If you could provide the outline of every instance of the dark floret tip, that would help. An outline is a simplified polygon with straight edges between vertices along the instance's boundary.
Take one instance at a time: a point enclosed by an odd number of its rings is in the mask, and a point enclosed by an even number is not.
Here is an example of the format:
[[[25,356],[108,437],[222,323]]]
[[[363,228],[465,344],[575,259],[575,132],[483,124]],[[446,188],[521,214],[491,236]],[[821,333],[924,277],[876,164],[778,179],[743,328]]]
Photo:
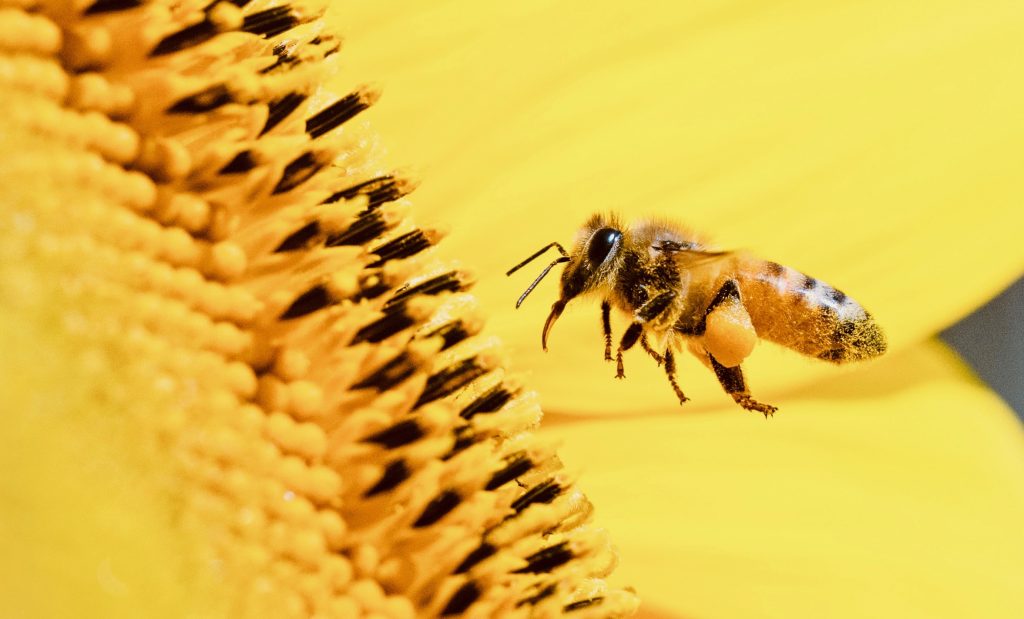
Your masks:
[[[290,320],[304,316],[320,310],[333,304],[334,300],[328,289],[325,285],[317,284],[302,294],[280,315],[280,320]]]
[[[526,558],[527,565],[515,571],[515,573],[531,573],[538,574],[552,571],[558,567],[567,563],[575,557],[572,551],[571,551],[567,542],[562,542],[541,550]]]
[[[376,102],[379,97],[379,91],[373,90],[367,87],[363,87],[329,105],[306,120],[306,132],[310,138],[315,139],[327,133],[340,126],[366,109]]]
[[[530,471],[535,465],[531,458],[524,454],[518,454],[508,459],[504,468],[494,473],[485,486],[485,490],[495,490]]]
[[[315,240],[320,237],[321,231],[319,221],[314,221],[306,224],[288,236],[275,248],[274,252],[279,253],[298,250],[306,248]]]
[[[480,597],[482,591],[476,583],[469,581],[462,585],[452,596],[441,612],[441,616],[448,616],[461,614]]]
[[[453,573],[458,574],[464,573],[468,571],[473,567],[482,561],[492,556],[497,552],[498,548],[491,544],[484,542],[468,555],[457,567]]]
[[[425,436],[426,433],[417,420],[409,419],[398,422],[390,427],[368,436],[361,440],[364,442],[375,443],[387,448],[392,449],[414,442]]]
[[[143,0],[97,0],[84,11],[84,15],[93,15],[102,13],[113,12],[132,9],[143,5]]]
[[[414,374],[418,368],[417,361],[407,352],[403,352],[361,380],[351,386],[351,389],[361,389],[372,388],[380,392],[386,391],[403,382]]]
[[[536,605],[545,599],[556,593],[557,589],[557,584],[551,583],[537,590],[537,593],[531,596],[519,600],[516,604],[516,608],[528,605]]]
[[[447,396],[467,385],[489,371],[487,365],[474,357],[460,361],[449,366],[430,376],[422,392],[415,405],[416,407]]]
[[[313,151],[307,151],[296,158],[286,165],[279,181],[271,193],[277,195],[290,191],[308,181],[325,166],[328,159],[324,154]]]
[[[425,508],[419,517],[413,524],[413,528],[419,528],[429,526],[439,521],[461,503],[462,498],[459,494],[452,490],[445,490],[435,497]]]
[[[371,498],[395,488],[411,476],[412,472],[404,460],[397,460],[388,464],[377,483],[372,486],[364,492],[363,498]]]
[[[511,504],[511,508],[517,513],[534,504],[548,504],[555,500],[564,490],[563,486],[553,479],[549,479],[533,487],[528,490]]]
[[[563,610],[566,612],[572,612],[600,604],[604,600],[604,596],[596,596],[596,597],[579,600],[566,605]]]

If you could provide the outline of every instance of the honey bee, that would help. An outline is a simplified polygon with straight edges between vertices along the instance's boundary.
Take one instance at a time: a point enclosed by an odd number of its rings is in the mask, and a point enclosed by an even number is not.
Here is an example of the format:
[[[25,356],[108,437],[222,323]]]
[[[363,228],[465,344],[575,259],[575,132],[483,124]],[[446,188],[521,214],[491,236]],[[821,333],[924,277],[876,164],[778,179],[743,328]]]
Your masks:
[[[852,298],[825,283],[785,266],[744,253],[711,249],[701,237],[672,222],[659,219],[639,221],[626,228],[615,215],[593,215],[578,232],[572,253],[554,241],[508,271],[509,276],[553,247],[561,254],[542,271],[517,300],[517,309],[537,285],[556,265],[566,263],[560,279],[560,293],[544,324],[540,340],[544,351],[553,325],[571,300],[584,295],[600,296],[605,360],[612,361],[611,308],[625,313],[632,320],[619,341],[615,357],[618,378],[624,378],[623,353],[638,343],[665,371],[670,384],[681,404],[688,400],[677,382],[675,353],[684,345],[712,370],[725,391],[743,408],[770,416],[778,408],[752,399],[739,364],[750,355],[758,338],[780,344],[808,356],[835,363],[872,358],[886,352],[885,336],[870,314]]]

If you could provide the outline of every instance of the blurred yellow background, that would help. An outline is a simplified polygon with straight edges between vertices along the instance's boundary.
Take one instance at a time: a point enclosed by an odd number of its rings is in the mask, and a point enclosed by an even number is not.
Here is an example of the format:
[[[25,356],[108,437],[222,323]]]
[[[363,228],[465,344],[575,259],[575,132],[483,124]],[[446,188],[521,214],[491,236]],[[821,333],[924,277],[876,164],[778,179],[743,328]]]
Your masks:
[[[505,339],[513,365],[542,396],[548,434],[558,439],[622,552],[616,580],[637,586],[647,615],[690,617],[1024,617],[1024,602],[1016,591],[1024,575],[1024,443],[1019,425],[1004,404],[933,338],[1018,278],[1024,269],[1024,209],[1024,82],[1020,78],[1024,5],[1018,2],[796,2],[556,3],[386,2],[336,8],[350,35],[345,46],[350,80],[374,79],[386,92],[373,118],[393,163],[413,165],[423,182],[414,197],[420,220],[446,222],[452,232],[442,251],[477,270],[479,300],[490,312],[489,330]],[[735,409],[708,372],[688,358],[680,361],[680,382],[692,401],[679,409],[662,374],[639,350],[628,355],[624,382],[602,361],[598,302],[575,301],[552,334],[549,353],[540,352],[540,328],[558,289],[555,276],[542,283],[517,313],[512,304],[536,273],[504,277],[505,270],[551,240],[568,244],[587,215],[610,209],[632,218],[653,214],[676,217],[729,247],[745,248],[828,281],[861,301],[887,330],[892,352],[878,363],[839,369],[763,344],[744,365],[754,396],[781,407],[770,422]]]

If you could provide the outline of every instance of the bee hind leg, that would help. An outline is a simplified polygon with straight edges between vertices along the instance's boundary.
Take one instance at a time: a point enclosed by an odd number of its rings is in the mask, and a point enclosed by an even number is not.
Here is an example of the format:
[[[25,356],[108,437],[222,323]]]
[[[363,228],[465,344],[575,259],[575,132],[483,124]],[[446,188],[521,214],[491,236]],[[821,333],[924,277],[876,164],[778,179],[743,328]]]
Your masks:
[[[690,399],[687,398],[681,389],[676,379],[676,367],[674,354],[670,348],[665,350],[664,359],[665,364],[664,368],[669,381],[681,405]]]
[[[726,392],[733,397],[734,401],[745,409],[762,413],[767,418],[777,411],[776,407],[756,401],[750,395],[746,387],[740,366],[726,367],[719,363],[712,355],[707,354],[716,376]]]
[[[696,330],[704,350],[713,355],[717,361],[727,367],[736,367],[752,353],[758,337],[749,314],[742,301],[736,280],[730,278],[722,284],[715,297],[706,309],[703,317]]]

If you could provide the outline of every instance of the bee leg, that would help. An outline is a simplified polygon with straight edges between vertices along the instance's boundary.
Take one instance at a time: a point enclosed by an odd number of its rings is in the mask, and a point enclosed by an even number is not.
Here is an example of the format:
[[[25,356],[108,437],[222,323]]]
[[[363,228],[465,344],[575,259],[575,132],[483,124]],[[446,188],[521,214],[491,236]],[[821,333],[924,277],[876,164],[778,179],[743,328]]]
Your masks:
[[[612,360],[611,350],[612,342],[612,334],[610,320],[610,316],[611,306],[607,301],[603,301],[601,305],[602,317],[602,323],[605,346],[604,353],[604,360],[608,361]]]
[[[634,320],[624,333],[619,345],[616,356],[617,366],[616,378],[625,378],[622,356],[623,352],[630,349],[640,338],[643,333],[643,325],[658,316],[668,309],[675,298],[675,292],[662,292],[649,300],[636,310]]]
[[[661,355],[651,347],[647,339],[646,334],[641,336],[640,341],[641,346],[645,352],[647,352],[656,362],[660,367],[662,363],[667,359]]]
[[[707,319],[715,309],[727,302],[736,302],[740,301],[740,294],[738,284],[735,279],[727,279],[719,288],[715,296],[706,308],[702,317],[695,331],[698,334],[703,334],[707,327]]]
[[[676,370],[674,354],[670,348],[666,349],[664,356],[665,368],[667,376],[672,387],[681,404],[685,403],[688,399],[678,385],[675,374]]]
[[[712,355],[708,354],[712,367],[720,383],[728,394],[732,396],[735,402],[745,409],[762,413],[767,418],[777,411],[776,407],[758,402],[751,397],[746,387],[740,366],[726,367],[719,363]]]
[[[634,322],[628,327],[621,340],[616,354],[617,368],[616,378],[624,378],[623,352],[630,349],[637,341],[641,336],[643,327],[642,323]]]

